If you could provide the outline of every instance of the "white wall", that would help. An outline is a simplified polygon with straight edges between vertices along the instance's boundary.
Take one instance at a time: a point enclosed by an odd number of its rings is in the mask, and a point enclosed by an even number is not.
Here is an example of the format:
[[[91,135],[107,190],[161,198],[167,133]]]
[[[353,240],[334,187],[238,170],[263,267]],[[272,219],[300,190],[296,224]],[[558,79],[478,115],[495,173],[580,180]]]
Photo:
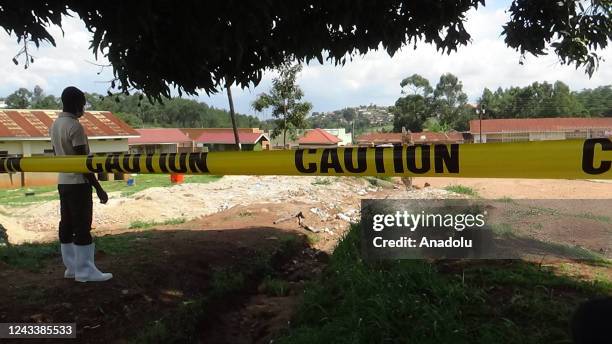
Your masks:
[[[322,129],[329,133],[337,137],[342,141],[337,144],[340,146],[344,146],[352,144],[352,134],[350,133],[346,133],[346,132],[345,128],[335,128],[331,129]]]
[[[90,139],[89,141],[90,149],[90,153],[99,153],[122,152],[128,152],[128,143],[127,139],[113,140],[115,139],[107,139],[106,141]]]
[[[481,143],[480,136],[480,134],[474,134],[473,137],[473,142],[476,143]],[[487,141],[487,134],[482,134],[482,143],[486,143]]]
[[[564,132],[532,132],[534,133],[529,133],[529,140],[532,141],[553,140],[565,140],[566,136]]]
[[[8,155],[22,154],[22,146],[20,142],[10,141],[0,141],[0,151],[8,151]]]
[[[51,150],[52,148],[51,142],[47,140],[35,140],[13,141],[0,141],[0,151],[8,151],[8,155],[21,155],[25,156],[40,155],[44,154],[44,150]],[[110,139],[105,140],[89,139],[90,151],[93,153],[118,152],[127,152],[128,148],[127,139],[122,139],[118,140]]]

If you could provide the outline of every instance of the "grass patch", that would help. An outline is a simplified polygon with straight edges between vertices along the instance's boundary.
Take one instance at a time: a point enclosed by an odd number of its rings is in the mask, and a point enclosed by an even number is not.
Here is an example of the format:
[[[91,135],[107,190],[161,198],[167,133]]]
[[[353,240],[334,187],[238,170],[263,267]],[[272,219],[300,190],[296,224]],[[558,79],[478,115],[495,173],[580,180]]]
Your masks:
[[[177,308],[167,313],[163,317],[148,324],[129,342],[134,343],[199,343],[202,324],[209,322],[212,317],[217,316],[219,311],[215,311],[219,301],[244,293],[248,293],[254,281],[259,281],[265,276],[270,276],[274,274],[274,268],[275,260],[281,257],[285,258],[296,253],[297,248],[303,246],[303,239],[292,235],[279,237],[279,245],[275,251],[260,251],[255,255],[233,267],[216,270],[211,274],[210,287],[205,289],[207,293],[195,297],[191,300],[182,304]],[[280,283],[270,279],[269,285],[271,292],[284,292]]]
[[[330,262],[321,279],[307,285],[302,305],[292,323],[292,327],[276,339],[274,343],[377,343],[388,342],[399,343],[570,343],[568,319],[578,303],[592,296],[612,293],[612,284],[601,282],[587,282],[556,275],[550,270],[523,261],[497,261],[472,263],[455,261],[443,261],[436,264],[420,260],[409,260],[366,262],[361,258],[359,227],[354,225],[332,255]]]
[[[515,200],[508,196],[504,196],[498,199],[497,200],[497,201],[505,203],[509,203],[514,204],[516,203]]]
[[[260,291],[264,293],[269,296],[275,296],[279,297],[288,295],[289,285],[287,281],[269,276],[265,277],[260,286]]]
[[[610,223],[612,220],[609,216],[599,215],[593,214],[589,212],[590,213],[585,213],[573,215],[575,217],[580,218],[588,219],[597,221],[602,222]],[[568,215],[571,216],[573,216],[572,215]]]
[[[388,183],[392,183],[392,177],[386,176],[366,176],[365,178],[371,186],[381,186],[381,184],[389,185],[388,184]]]
[[[496,223],[492,224],[489,224],[491,231],[495,234],[503,237],[507,237],[513,234],[513,229],[511,225],[506,223]]]
[[[317,234],[308,232],[306,235],[307,241],[310,246],[312,246],[316,244],[321,241],[321,238]]]
[[[120,191],[122,197],[127,197],[144,190],[154,187],[169,187],[174,185],[170,180],[170,175],[164,174],[142,174],[136,176],[134,185],[128,187],[126,181],[109,181],[101,182],[101,184],[107,192],[111,192]],[[206,183],[218,180],[222,176],[202,175],[184,175],[184,184],[195,183]]]
[[[134,250],[134,246],[141,240],[152,237],[152,233],[141,232],[142,233],[128,233],[117,235],[109,235],[96,238],[94,240],[96,244],[96,249],[111,255],[119,255],[131,252]],[[148,249],[147,245],[137,248],[141,251],[144,251]]]
[[[22,206],[59,199],[59,195],[57,192],[57,185],[52,186],[46,186],[27,188],[5,189],[0,189],[0,205],[13,206]],[[34,195],[26,196],[26,193],[34,193]]]
[[[518,218],[522,218],[526,217],[547,215],[550,216],[562,216],[571,217],[596,221],[607,223],[612,223],[612,218],[608,216],[594,214],[590,212],[584,213],[561,213],[558,209],[543,207],[530,207],[527,209],[515,209],[510,211],[510,214]]]
[[[310,184],[315,185],[330,185],[334,182],[329,178],[322,178],[318,177]]]
[[[244,289],[246,284],[246,279],[244,273],[238,270],[230,269],[224,269],[222,270],[218,270],[213,273],[211,279],[210,288],[211,286],[211,294],[220,296],[224,295],[233,294],[240,291]]]
[[[139,220],[131,222],[128,228],[131,229],[147,229],[155,226],[164,225],[176,225],[181,224],[186,222],[186,218],[172,218],[161,222],[151,221],[143,221]]]
[[[476,197],[479,195],[478,194],[473,188],[466,186],[458,184],[456,185],[451,185],[444,187],[445,190],[451,192],[468,195],[471,196]]]
[[[39,186],[24,188],[4,189],[0,189],[0,205],[13,206],[23,206],[60,199],[57,190],[57,185],[51,186]],[[108,192],[121,192],[121,196],[126,197],[152,187],[168,187],[174,185],[170,181],[170,176],[165,174],[143,174],[136,177],[136,184],[132,186],[128,186],[126,181],[100,181],[102,187]],[[222,176],[202,175],[185,175],[184,183],[206,183],[218,180]],[[34,192],[33,196],[26,196],[26,192]]]
[[[47,243],[29,243],[18,245],[14,245],[0,246],[0,261],[15,268],[36,272],[40,271],[50,259],[56,259],[59,263],[60,255],[60,245],[58,241]],[[132,233],[119,235],[98,237],[94,239],[97,249],[112,255],[118,255],[133,249],[135,241],[149,236],[149,233]]]
[[[45,261],[51,258],[59,257],[59,242],[53,242],[55,243],[33,244],[29,243],[18,245],[9,245],[0,247],[0,261],[13,267],[34,272],[40,271],[45,265]]]
[[[129,343],[141,343],[145,344],[152,343],[167,343],[171,344],[188,343],[196,343],[199,335],[198,328],[200,326],[199,319],[205,318],[210,301],[210,298],[199,298],[183,302],[177,309],[170,312],[160,319],[152,323],[143,329],[138,336],[129,341]]]

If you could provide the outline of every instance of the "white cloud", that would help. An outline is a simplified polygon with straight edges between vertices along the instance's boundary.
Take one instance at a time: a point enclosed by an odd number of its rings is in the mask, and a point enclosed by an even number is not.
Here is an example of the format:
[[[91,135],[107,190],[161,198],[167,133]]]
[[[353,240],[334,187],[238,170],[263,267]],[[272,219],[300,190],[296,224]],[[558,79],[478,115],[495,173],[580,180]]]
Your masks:
[[[404,47],[391,58],[384,50],[373,51],[363,56],[358,56],[344,66],[338,67],[328,63],[323,65],[313,62],[305,67],[299,80],[307,99],[313,103],[315,111],[327,111],[349,106],[369,104],[392,105],[400,95],[400,80],[414,73],[422,74],[435,86],[441,74],[450,72],[458,76],[464,85],[464,89],[472,101],[476,100],[481,94],[484,87],[494,89],[498,87],[525,86],[535,81],[563,81],[575,90],[590,88],[612,83],[612,48],[599,53],[606,58],[592,79],[588,77],[582,69],[560,65],[555,55],[538,57],[526,56],[523,66],[519,64],[520,54],[514,50],[506,46],[501,36],[502,26],[507,20],[507,15],[503,9],[489,7],[469,13],[466,27],[472,36],[472,42],[449,55],[441,54],[432,46],[422,44],[415,50],[411,47]],[[239,90],[234,92],[237,110],[249,113],[249,103],[255,98],[254,94],[266,91],[270,82],[264,82],[249,93],[243,93]],[[226,108],[227,99],[223,96],[215,96],[211,98],[200,98]]]
[[[500,36],[502,25],[508,18],[504,10],[509,3],[500,1],[489,3],[487,8],[469,12],[466,26],[472,37],[472,43],[449,55],[443,55],[430,46],[421,43],[415,51],[412,47],[404,47],[391,58],[384,50],[373,51],[363,56],[358,56],[342,67],[328,63],[321,65],[314,61],[305,66],[299,80],[307,100],[313,103],[315,111],[324,111],[364,104],[392,105],[400,95],[399,83],[405,77],[417,72],[429,79],[434,87],[441,73],[451,72],[458,76],[471,100],[475,100],[486,86],[491,88],[527,85],[535,81],[564,81],[573,89],[591,88],[612,83],[612,48],[600,53],[607,59],[592,78],[571,66],[561,66],[555,56],[533,57],[527,56],[523,65],[519,64],[519,53],[507,47]],[[88,91],[104,92],[108,85],[105,81],[112,79],[110,67],[98,76],[100,68],[86,61],[107,64],[104,59],[96,61],[89,47],[91,35],[79,20],[65,17],[63,38],[59,28],[52,29],[57,41],[57,47],[44,46],[33,54],[38,58],[28,71],[12,64],[11,59],[20,49],[14,37],[8,37],[5,32],[0,32],[0,74],[2,81],[0,85],[0,95],[6,95],[19,87],[33,88],[37,83],[50,93],[59,94],[65,85],[76,85]],[[259,93],[267,91],[275,74],[268,70],[259,86],[246,89],[232,88],[237,111],[244,113],[254,113],[249,105]],[[217,107],[228,108],[225,91],[210,97],[202,96],[198,98]]]
[[[2,75],[2,82],[0,86],[0,95],[7,95],[19,87],[25,87],[31,89],[36,85],[40,85],[47,93],[58,94],[68,85],[75,85],[85,90],[102,92],[109,86],[104,82],[112,79],[111,72],[107,67],[99,76],[100,67],[91,63],[108,64],[108,60],[102,59],[96,60],[89,48],[91,36],[80,20],[70,17],[63,17],[63,35],[61,29],[53,26],[49,30],[56,41],[56,47],[44,42],[38,50],[33,44],[28,44],[28,49],[35,59],[28,69],[24,69],[24,61],[23,57],[18,58],[20,64],[15,66],[11,60],[22,48],[22,44],[17,44],[15,36],[9,36],[5,31],[0,31],[0,55],[2,59],[0,66],[0,75]]]

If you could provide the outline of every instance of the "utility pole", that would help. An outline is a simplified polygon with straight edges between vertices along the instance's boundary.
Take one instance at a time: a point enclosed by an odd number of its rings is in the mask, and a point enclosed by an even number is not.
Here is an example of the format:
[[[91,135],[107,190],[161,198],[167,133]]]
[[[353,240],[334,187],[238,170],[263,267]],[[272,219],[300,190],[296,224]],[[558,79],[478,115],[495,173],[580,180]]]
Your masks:
[[[485,107],[479,104],[480,108],[481,108],[479,112],[480,117],[480,121],[479,126],[480,131],[479,135],[480,139],[480,143],[483,143],[482,130],[482,118],[484,115],[485,111]]]

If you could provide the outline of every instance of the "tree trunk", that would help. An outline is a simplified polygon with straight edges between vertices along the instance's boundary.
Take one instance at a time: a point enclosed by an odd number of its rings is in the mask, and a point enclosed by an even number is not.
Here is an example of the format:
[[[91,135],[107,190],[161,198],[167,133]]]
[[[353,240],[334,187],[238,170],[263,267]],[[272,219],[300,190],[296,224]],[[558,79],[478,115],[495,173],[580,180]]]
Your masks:
[[[231,83],[227,80],[226,87],[227,93],[230,109],[230,114],[233,130],[236,146],[236,150],[239,151],[241,150],[241,144],[239,138],[238,130],[235,116],[233,100],[231,90]]]
[[[284,121],[283,140],[283,149],[287,148],[286,147],[286,141],[287,123],[287,109],[286,100],[284,100],[284,106],[283,117]]]

